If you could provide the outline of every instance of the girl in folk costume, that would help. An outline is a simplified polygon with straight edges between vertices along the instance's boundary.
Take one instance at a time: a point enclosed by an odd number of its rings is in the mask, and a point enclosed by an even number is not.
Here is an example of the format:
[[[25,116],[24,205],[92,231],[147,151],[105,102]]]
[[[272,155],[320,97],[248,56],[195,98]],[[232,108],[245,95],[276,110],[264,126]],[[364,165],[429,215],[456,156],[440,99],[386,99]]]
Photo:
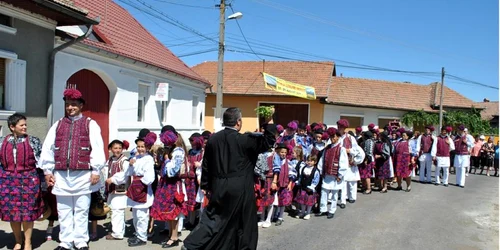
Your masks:
[[[358,166],[362,187],[364,190],[363,194],[371,194],[372,190],[371,189],[371,184],[372,172],[375,166],[374,150],[375,146],[375,142],[373,139],[373,135],[371,131],[367,131],[363,134],[363,138],[360,143],[360,147],[362,148],[365,153],[365,157],[364,161],[360,164]]]
[[[304,123],[300,123],[298,126],[298,128],[296,136],[296,145],[300,145],[303,149],[307,149],[312,143],[312,138],[308,135],[307,131],[307,127],[308,125]],[[304,160],[306,159],[302,159],[300,160]]]
[[[112,154],[108,161],[108,178],[106,187],[107,201],[111,209],[112,213],[111,223],[112,227],[112,232],[106,236],[106,240],[119,240],[123,239],[125,231],[125,209],[127,206],[127,199],[126,192],[127,188],[130,183],[125,182],[125,184],[117,185],[112,183],[112,177],[116,175],[118,179],[123,179],[129,167],[129,163],[125,155],[122,153],[124,149],[127,150],[129,145],[127,141],[114,140],[108,145],[108,149]]]
[[[196,217],[195,210],[196,205],[197,187],[197,182],[196,171],[201,168],[201,164],[203,157],[203,151],[204,139],[199,133],[195,133],[190,136],[189,141],[191,145],[191,149],[189,150],[187,158],[188,162],[187,166],[188,168],[185,174],[184,183],[185,181],[187,200],[186,205],[188,212],[188,218],[190,226],[194,226]]]
[[[456,174],[456,180],[457,186],[464,188],[465,186],[465,178],[467,171],[467,169],[470,165],[470,148],[473,148],[474,142],[468,138],[466,131],[465,125],[461,125],[458,127],[459,133],[454,141],[455,147],[455,157],[454,162]]]
[[[302,159],[304,159],[304,155],[301,146],[297,146],[293,148],[292,152],[292,156],[290,160],[289,161],[289,169],[295,169],[295,171],[291,174],[296,176],[293,177],[296,179],[298,175],[300,169],[306,165],[306,162]],[[295,197],[298,191],[298,186],[293,185],[293,197]]]
[[[319,124],[320,125],[316,125],[313,129],[313,141],[311,145],[307,148],[306,153],[306,158],[310,155],[316,155],[319,159],[319,153],[325,148],[327,144],[326,145],[325,139],[328,140],[328,137],[323,137],[324,133],[323,126]]]
[[[345,129],[349,127],[349,122],[345,119],[340,119],[337,123],[338,131],[341,135],[340,142],[341,146],[346,149],[346,151],[349,157],[349,164],[350,166],[347,170],[345,174],[344,179],[345,186],[342,190],[341,197],[341,203],[340,207],[345,209],[346,200],[349,200],[349,203],[354,203],[357,198],[357,183],[360,179],[359,169],[357,165],[361,163],[364,159],[365,155],[362,149],[358,145],[355,137],[347,133],[346,133]]]
[[[447,135],[452,131],[452,127],[446,127],[442,126],[440,135],[437,137],[436,146],[431,153],[436,162],[435,179],[436,177],[435,185],[441,185],[440,174],[440,169],[443,169],[443,183],[446,188],[448,185],[448,181],[450,162],[450,151],[455,150],[455,146],[453,140]]]
[[[289,167],[289,162],[292,154],[289,153],[293,151],[292,146],[281,143],[276,147],[280,151],[276,154],[273,160],[273,168],[272,170],[274,175],[273,179],[272,186],[277,186],[278,192],[278,221],[276,222],[276,226],[280,226],[284,220],[283,218],[285,207],[291,205],[293,198],[293,182],[296,177],[296,172],[294,167],[292,168]],[[285,152],[285,158],[282,157]]]
[[[278,143],[282,143],[293,146],[292,147],[292,148],[296,146],[296,134],[295,134],[298,128],[298,124],[294,121],[288,123],[284,133],[282,137],[280,138],[279,139]]]
[[[149,221],[149,209],[153,203],[154,198],[151,185],[155,179],[154,158],[147,152],[154,144],[157,138],[156,133],[150,132],[143,138],[139,138],[135,140],[137,153],[133,158],[129,160],[129,166],[125,174],[115,174],[105,182],[109,185],[112,184],[119,185],[126,184],[131,175],[131,183],[126,192],[127,197],[127,206],[132,208],[133,222],[136,233],[134,237],[128,239],[128,245],[131,247],[145,245],[147,240],[147,233]]]
[[[15,245],[13,249],[21,249],[23,242],[22,227],[24,231],[24,249],[32,249],[31,237],[35,220],[39,219],[44,212],[44,204],[42,200],[41,183],[40,176],[37,169],[37,162],[40,156],[42,145],[39,138],[27,135],[27,118],[20,114],[16,113],[8,117],[7,122],[11,134],[0,138],[0,193],[2,202],[0,204],[0,219],[9,222],[15,238]]]
[[[415,159],[411,155],[411,149],[408,140],[412,133],[409,131],[404,131],[400,140],[394,143],[394,164],[396,172],[396,175],[398,186],[395,190],[402,190],[402,180],[404,179],[406,183],[407,187],[406,192],[411,192],[411,174],[415,163]]]
[[[345,173],[349,167],[349,159],[345,148],[340,145],[340,140],[341,134],[334,128],[328,128],[327,133],[329,134],[331,142],[325,149],[318,163],[318,169],[323,176],[320,203],[320,213],[316,216],[324,216],[326,215],[328,219],[333,219],[336,209],[336,205],[338,198],[338,193],[344,185],[344,177]],[[329,209],[327,209],[328,198],[329,194],[332,194],[332,203]]]
[[[161,177],[156,194],[156,198],[151,210],[153,218],[158,221],[165,221],[168,223],[170,230],[170,234],[166,241],[162,241],[162,248],[168,248],[180,245],[179,244],[178,233],[178,220],[186,214],[187,214],[187,199],[185,186],[180,177],[180,175],[185,173],[185,153],[182,142],[179,142],[179,138],[177,134],[171,130],[167,130],[160,135],[160,139],[164,145],[165,148],[164,163],[161,170]]]
[[[375,145],[374,155],[375,161],[376,177],[378,180],[381,193],[387,193],[387,182],[391,177],[391,169],[390,171],[391,166],[390,164],[391,160],[392,144],[389,137],[388,133],[384,131],[384,132],[379,135],[379,139]]]
[[[266,206],[263,205],[263,200],[265,192],[266,193],[263,187],[266,187],[266,175],[270,175],[269,179],[272,179],[272,171],[268,171],[270,170],[268,163],[268,158],[274,153],[270,150],[271,151],[259,154],[254,171],[255,185],[254,189],[256,198],[256,202],[258,213],[261,213],[262,219],[262,223],[258,226],[262,226],[263,220],[264,222],[265,208]]]
[[[316,202],[316,187],[320,181],[320,175],[319,171],[316,166],[317,160],[317,155],[312,155],[307,158],[307,163],[301,166],[298,172],[298,179],[296,183],[299,190],[295,199],[300,205],[300,209],[298,214],[295,218],[300,218],[306,220],[310,219],[310,214],[312,208]]]
[[[417,150],[419,153],[420,168],[419,173],[419,178],[420,182],[425,183],[431,183],[431,176],[432,158],[431,151],[435,150],[434,148],[436,145],[436,137],[431,133],[435,130],[433,126],[429,125],[425,127],[425,133],[421,135],[418,139],[417,144]]]

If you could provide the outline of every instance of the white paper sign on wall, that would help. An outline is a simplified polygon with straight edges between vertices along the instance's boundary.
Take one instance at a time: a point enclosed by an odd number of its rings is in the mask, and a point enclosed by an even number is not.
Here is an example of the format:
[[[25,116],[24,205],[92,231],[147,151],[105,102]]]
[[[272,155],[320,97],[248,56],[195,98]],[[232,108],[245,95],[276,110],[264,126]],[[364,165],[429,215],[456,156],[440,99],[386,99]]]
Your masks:
[[[156,86],[156,90],[155,97],[156,101],[168,101],[169,88],[169,84],[167,83],[157,83]]]

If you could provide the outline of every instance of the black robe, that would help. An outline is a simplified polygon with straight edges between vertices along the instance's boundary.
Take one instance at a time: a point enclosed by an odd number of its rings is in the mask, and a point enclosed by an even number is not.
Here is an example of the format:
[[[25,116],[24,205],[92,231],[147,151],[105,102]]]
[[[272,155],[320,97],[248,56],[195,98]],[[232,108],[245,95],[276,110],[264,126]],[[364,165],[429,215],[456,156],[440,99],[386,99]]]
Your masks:
[[[245,249],[256,249],[258,240],[257,213],[254,189],[254,169],[259,154],[268,151],[275,143],[277,131],[274,124],[265,125],[265,130],[263,134],[250,133],[242,134],[231,128],[227,128],[211,136],[207,143],[202,164],[201,188],[211,193],[208,205],[202,213],[200,223],[184,241],[184,247],[189,250],[202,249],[210,250]]]

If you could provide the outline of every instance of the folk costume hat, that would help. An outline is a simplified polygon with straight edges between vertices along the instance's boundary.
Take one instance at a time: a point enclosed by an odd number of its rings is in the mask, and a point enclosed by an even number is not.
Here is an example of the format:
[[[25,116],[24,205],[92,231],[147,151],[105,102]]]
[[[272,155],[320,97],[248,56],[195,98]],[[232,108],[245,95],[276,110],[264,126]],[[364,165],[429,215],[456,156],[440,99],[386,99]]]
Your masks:
[[[355,130],[357,133],[361,133],[362,131],[362,127],[358,126],[358,128],[357,126]]]
[[[176,134],[173,132],[169,130],[166,131],[160,134],[160,140],[164,145],[164,147],[172,147],[176,142],[178,138]],[[198,138],[203,138],[201,137],[200,137]]]
[[[148,129],[144,128],[140,130],[137,138],[140,139],[138,138],[143,138],[151,131]]]
[[[277,143],[275,149],[287,149],[287,151],[289,150],[288,146],[284,143]]]
[[[446,131],[449,133],[451,133],[453,129],[451,126],[446,126]]]
[[[157,139],[157,135],[153,132],[149,132],[145,137],[141,138],[137,138],[135,141],[136,145],[138,143],[136,142],[142,141],[144,142],[146,147],[149,148],[154,145]]]
[[[165,125],[167,126],[163,126],[161,130],[161,133],[163,133],[167,131],[171,131],[176,134],[178,134],[176,130],[173,126],[169,125]]]
[[[289,129],[295,131],[298,129],[298,124],[294,121],[292,121],[287,124],[287,129]]]
[[[65,89],[63,93],[63,99],[64,101],[71,100],[77,100],[81,102],[83,104],[85,104],[85,99],[84,101],[82,93],[79,90],[75,89]]]
[[[201,134],[197,133],[193,133],[190,137],[189,140],[192,144],[194,149],[198,150],[199,148],[200,150],[204,143],[204,138]]]
[[[345,119],[341,119],[337,121],[337,125],[338,129],[343,128],[348,128],[349,126],[349,122]]]
[[[335,136],[337,132],[337,129],[332,127],[331,127],[329,128],[328,128],[326,132],[329,136],[331,138]]]
[[[303,123],[299,123],[298,125],[298,129],[306,130],[307,128],[307,124],[302,122]]]
[[[211,135],[212,133],[209,131],[208,130],[204,131],[201,135],[205,138],[204,139],[208,140],[208,139]]]
[[[277,130],[279,134],[283,133],[284,131],[284,129],[282,125],[278,124],[276,127]]]
[[[458,130],[463,131],[465,131],[466,127],[465,129],[465,126],[462,124],[458,126]]]
[[[435,129],[434,126],[430,125],[425,126],[425,129],[429,129],[432,133]]]

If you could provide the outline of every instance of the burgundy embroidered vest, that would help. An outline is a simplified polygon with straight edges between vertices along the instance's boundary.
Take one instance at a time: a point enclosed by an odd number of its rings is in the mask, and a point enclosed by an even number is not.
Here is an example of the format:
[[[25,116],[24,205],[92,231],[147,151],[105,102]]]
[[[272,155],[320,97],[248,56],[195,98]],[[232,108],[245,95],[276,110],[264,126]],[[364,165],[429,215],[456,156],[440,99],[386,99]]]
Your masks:
[[[449,157],[450,155],[450,146],[447,144],[448,138],[446,135],[445,137],[439,136],[437,139],[437,151],[436,156],[439,157]]]
[[[421,140],[421,144],[420,146],[421,150],[421,154],[426,153],[430,153],[432,148],[433,139],[431,135],[422,135]]]
[[[127,158],[123,155],[122,155],[115,161],[114,162],[112,157],[111,157],[108,162],[108,177],[111,177],[117,173],[123,171],[123,163],[126,159]],[[126,184],[117,185],[113,184],[111,184],[106,186],[106,191],[107,193],[111,193],[115,191],[120,193],[124,193],[126,190]]]
[[[320,150],[317,149],[316,146],[313,146],[312,150],[311,151],[311,155],[318,156],[318,155],[320,151]]]
[[[90,154],[92,149],[91,147],[89,133],[89,124],[91,119],[84,116],[77,120],[73,121],[67,117],[62,118],[58,123],[56,133],[54,153],[55,165],[55,170],[91,170],[90,161]]]
[[[24,142],[16,144],[16,141],[14,137],[13,143],[8,142],[11,135],[7,135],[4,139],[2,145],[0,149],[0,161],[5,171],[12,172],[18,172],[32,170],[36,168],[36,160],[33,149],[31,147],[28,136],[24,137]],[[14,148],[16,148],[16,155],[14,160]]]
[[[186,171],[186,177],[189,178],[193,179],[196,178],[196,172],[195,162],[201,162],[203,158],[203,154],[201,150],[198,154],[194,155],[188,154],[187,158],[188,162],[188,171]]]
[[[399,141],[395,144],[396,146],[396,154],[400,156],[408,155],[410,154],[409,149],[408,141]]]
[[[336,176],[338,175],[341,147],[339,143],[337,146],[330,147],[325,150],[324,155],[324,159],[323,170],[324,168],[323,174],[326,175],[331,175]]]
[[[462,141],[466,139],[466,135],[463,136],[459,136],[455,141],[455,151],[457,155],[468,155],[469,153],[468,147],[467,143],[466,143]]]
[[[347,149],[351,149],[352,147],[352,142],[349,134],[348,133],[344,139],[343,138],[343,142],[342,146]]]
[[[274,153],[267,157],[268,170],[269,169],[267,173],[266,174],[266,178],[272,178],[274,176],[273,169],[273,165]]]

